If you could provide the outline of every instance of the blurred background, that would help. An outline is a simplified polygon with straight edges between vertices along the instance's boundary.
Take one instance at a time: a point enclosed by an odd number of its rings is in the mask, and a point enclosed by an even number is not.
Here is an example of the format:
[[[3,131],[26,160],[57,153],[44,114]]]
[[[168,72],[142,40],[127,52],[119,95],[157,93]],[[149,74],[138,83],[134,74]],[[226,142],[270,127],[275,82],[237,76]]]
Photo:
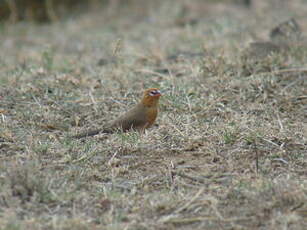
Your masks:
[[[149,3],[154,4],[164,3],[164,1],[157,0],[153,1],[131,0],[86,0],[88,1],[80,0],[2,0],[0,3],[0,20],[12,22],[23,21],[47,22],[54,21],[73,16],[75,15],[93,10],[102,9],[107,9],[107,13],[115,13],[119,8],[126,7],[137,4],[137,5],[142,6],[140,9]],[[185,1],[180,0],[172,2],[177,3],[185,2],[187,6],[194,2],[210,4],[228,3],[232,4],[241,5],[245,7],[257,7],[264,8],[269,5],[271,8],[275,3],[275,7],[281,4],[285,4],[289,1],[279,0],[270,0],[266,1],[260,0],[219,0]]]
[[[63,17],[68,15],[72,15],[100,7],[111,7],[119,4],[119,0],[89,0],[85,1],[81,0],[2,0],[0,3],[0,20],[5,21],[14,22],[27,20],[39,22],[48,22],[58,20]],[[122,3],[128,4],[129,1],[121,1],[121,5]]]

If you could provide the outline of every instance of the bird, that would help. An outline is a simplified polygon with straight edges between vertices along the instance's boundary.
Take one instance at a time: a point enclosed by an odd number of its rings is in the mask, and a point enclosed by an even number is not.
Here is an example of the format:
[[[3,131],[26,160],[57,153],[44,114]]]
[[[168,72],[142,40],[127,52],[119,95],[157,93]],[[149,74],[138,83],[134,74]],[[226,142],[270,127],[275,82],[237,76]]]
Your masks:
[[[158,105],[161,94],[160,90],[157,88],[149,88],[144,91],[143,96],[139,103],[125,113],[120,116],[116,119],[111,122],[106,124],[104,128],[93,130],[88,131],[72,136],[75,138],[82,138],[96,135],[102,133],[113,133],[120,130],[126,132],[131,130],[135,130],[140,132],[144,132],[145,130],[153,125],[157,117],[158,113]]]

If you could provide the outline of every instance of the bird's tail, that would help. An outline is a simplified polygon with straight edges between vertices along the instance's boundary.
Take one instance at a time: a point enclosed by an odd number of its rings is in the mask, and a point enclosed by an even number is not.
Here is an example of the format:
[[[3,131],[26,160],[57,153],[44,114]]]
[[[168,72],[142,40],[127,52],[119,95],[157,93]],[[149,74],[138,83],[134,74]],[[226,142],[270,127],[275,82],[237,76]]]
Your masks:
[[[75,135],[71,137],[79,139],[82,138],[87,137],[94,136],[100,133],[110,133],[110,130],[106,129],[98,129],[94,130],[91,130]]]

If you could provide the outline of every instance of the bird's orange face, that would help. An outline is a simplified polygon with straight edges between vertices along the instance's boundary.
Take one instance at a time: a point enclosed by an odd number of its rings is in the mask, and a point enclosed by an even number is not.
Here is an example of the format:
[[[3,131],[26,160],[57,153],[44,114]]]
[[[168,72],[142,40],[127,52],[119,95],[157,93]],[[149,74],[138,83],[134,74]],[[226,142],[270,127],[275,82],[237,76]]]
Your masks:
[[[142,101],[143,104],[147,106],[156,106],[158,102],[161,95],[161,91],[160,93],[159,89],[155,88],[151,88],[146,90],[145,89],[144,95]]]

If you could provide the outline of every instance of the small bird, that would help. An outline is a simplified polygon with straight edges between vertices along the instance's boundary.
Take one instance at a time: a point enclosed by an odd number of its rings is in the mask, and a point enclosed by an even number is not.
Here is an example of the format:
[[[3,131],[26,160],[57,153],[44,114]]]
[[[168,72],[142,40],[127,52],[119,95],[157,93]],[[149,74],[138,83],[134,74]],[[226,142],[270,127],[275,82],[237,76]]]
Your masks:
[[[135,130],[139,131],[144,132],[144,130],[152,126],[155,121],[158,114],[158,104],[161,93],[158,88],[150,88],[145,90],[141,101],[131,109],[124,114],[120,116],[115,120],[107,124],[104,128],[100,129],[94,130],[89,131],[75,135],[74,138],[81,138],[96,135],[100,133],[112,133],[118,131],[116,130],[121,130],[125,132],[131,130]]]

